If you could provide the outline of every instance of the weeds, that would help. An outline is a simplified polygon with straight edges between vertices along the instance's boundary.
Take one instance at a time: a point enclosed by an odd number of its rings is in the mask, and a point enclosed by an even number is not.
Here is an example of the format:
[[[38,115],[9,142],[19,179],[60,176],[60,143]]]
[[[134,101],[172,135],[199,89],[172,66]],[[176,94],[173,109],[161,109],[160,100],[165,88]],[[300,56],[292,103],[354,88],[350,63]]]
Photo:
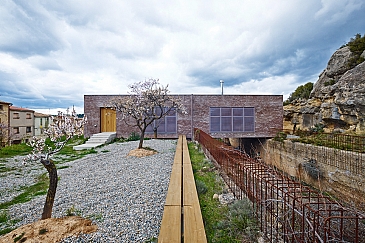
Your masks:
[[[253,210],[250,201],[239,201],[227,206],[221,205],[218,200],[212,198],[214,194],[221,194],[224,190],[224,184],[222,180],[214,169],[214,165],[210,161],[206,159],[203,153],[199,151],[199,145],[197,146],[193,143],[189,143],[189,151],[194,173],[203,218],[208,242],[254,242],[258,235],[258,229],[257,222],[253,214]]]
[[[23,232],[23,233],[14,238],[14,243],[20,241],[18,242],[23,242],[26,240],[22,240],[22,239],[25,234],[25,232]],[[25,237],[24,239],[26,239]]]
[[[82,211],[78,209],[76,209],[73,205],[68,209],[67,209],[65,213],[67,217],[68,216],[80,216],[82,215]]]
[[[96,213],[98,214],[93,214],[86,216],[87,219],[91,219],[99,221],[103,221],[103,215],[100,213]]]

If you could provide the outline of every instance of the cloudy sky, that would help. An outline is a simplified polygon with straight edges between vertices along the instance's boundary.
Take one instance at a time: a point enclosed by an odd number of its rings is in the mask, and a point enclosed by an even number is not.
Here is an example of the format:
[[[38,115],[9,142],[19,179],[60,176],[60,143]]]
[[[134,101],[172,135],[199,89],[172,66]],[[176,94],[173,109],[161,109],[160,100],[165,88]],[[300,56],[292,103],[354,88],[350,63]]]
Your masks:
[[[158,78],[163,85],[168,84],[172,94],[220,94],[220,79],[224,80],[224,94],[282,94],[285,100],[299,85],[316,81],[334,51],[347,42],[358,33],[365,34],[365,4],[363,0],[185,0],[153,0],[149,1],[135,0],[61,0],[2,0],[0,7],[0,100],[47,113],[65,109],[74,105],[79,113],[83,113],[83,96],[94,94],[127,94],[129,84],[149,78]]]

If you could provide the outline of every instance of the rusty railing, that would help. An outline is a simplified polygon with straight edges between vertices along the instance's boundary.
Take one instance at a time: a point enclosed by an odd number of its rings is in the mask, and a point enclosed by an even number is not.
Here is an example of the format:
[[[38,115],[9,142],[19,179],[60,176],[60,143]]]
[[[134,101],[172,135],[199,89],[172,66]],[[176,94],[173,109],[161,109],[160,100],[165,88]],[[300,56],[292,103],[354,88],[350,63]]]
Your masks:
[[[226,176],[226,182],[238,198],[248,197],[253,203],[256,215],[260,223],[260,228],[263,233],[265,238],[271,242],[295,242],[306,243],[321,242],[325,243],[332,242],[354,242],[356,243],[365,242],[365,218],[361,213],[349,210],[338,203],[323,195],[319,192],[290,179],[261,161],[251,158],[243,153],[230,147],[225,145],[224,143],[212,138],[207,134],[200,130],[195,129],[195,140],[201,144],[205,153],[220,166]]]

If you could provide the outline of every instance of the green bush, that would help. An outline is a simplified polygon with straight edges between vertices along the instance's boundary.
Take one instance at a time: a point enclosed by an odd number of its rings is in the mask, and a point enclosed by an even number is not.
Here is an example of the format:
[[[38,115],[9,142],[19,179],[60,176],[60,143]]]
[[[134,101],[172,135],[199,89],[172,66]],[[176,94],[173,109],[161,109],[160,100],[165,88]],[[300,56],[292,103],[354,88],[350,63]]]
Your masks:
[[[349,69],[353,68],[357,65],[365,61],[365,58],[361,56],[365,49],[365,33],[363,37],[359,33],[355,35],[355,38],[351,38],[349,42],[345,45],[349,47],[351,51],[354,56],[348,61],[347,65]]]
[[[324,85],[325,86],[330,86],[336,83],[337,82],[333,79],[329,79],[331,80],[325,82]]]
[[[287,136],[288,135],[284,132],[278,132],[274,138],[272,139],[276,141],[283,142],[285,139],[286,141]]]
[[[308,99],[313,88],[313,83],[309,82],[304,85],[302,85],[298,86],[296,90],[292,93],[291,93],[289,97],[285,102],[284,100],[284,105],[289,104],[293,101],[300,98],[304,99]]]
[[[138,133],[134,132],[132,132],[129,137],[128,137],[126,141],[136,141],[140,140],[140,135]]]

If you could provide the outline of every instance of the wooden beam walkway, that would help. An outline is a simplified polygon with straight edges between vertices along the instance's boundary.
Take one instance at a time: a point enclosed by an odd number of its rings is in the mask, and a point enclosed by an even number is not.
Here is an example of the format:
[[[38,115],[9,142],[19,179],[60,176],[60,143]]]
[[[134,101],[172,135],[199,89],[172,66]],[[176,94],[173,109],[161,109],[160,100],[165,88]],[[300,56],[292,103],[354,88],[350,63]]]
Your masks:
[[[186,137],[185,135],[179,135],[170,180],[160,231],[158,242],[161,243],[178,243],[182,242],[191,243],[205,243],[207,242],[198,196],[196,189]]]

